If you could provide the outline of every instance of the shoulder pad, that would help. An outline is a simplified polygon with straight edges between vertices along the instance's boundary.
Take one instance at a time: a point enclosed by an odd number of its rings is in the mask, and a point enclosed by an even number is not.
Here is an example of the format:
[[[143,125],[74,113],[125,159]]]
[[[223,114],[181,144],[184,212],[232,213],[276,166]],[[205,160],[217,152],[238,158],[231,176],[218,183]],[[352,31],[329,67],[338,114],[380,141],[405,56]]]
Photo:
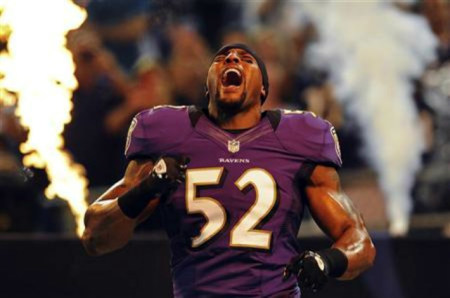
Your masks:
[[[311,162],[324,164],[328,164],[335,167],[340,167],[342,164],[338,139],[334,127],[327,121],[317,116],[311,112],[299,110],[281,110],[282,114],[279,126],[276,132],[283,146],[289,151],[302,157]]]
[[[168,150],[175,147],[185,140],[192,130],[190,123],[187,106],[157,106],[151,109],[145,110],[137,114],[133,119],[129,128],[126,145],[125,152],[127,159],[131,159],[139,157],[151,157],[163,154]]]

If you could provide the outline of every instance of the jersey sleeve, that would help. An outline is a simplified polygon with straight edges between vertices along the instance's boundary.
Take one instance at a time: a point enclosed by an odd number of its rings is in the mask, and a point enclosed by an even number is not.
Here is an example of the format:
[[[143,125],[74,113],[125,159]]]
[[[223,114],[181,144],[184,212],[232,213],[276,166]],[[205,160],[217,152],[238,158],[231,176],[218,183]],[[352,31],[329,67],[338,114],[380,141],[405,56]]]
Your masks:
[[[326,130],[324,130],[324,139],[320,156],[319,157],[320,160],[323,160],[324,163],[329,163],[336,167],[342,167],[342,161],[339,140],[335,128],[330,124],[332,123],[327,122],[328,126]]]
[[[134,117],[129,127],[126,141],[125,152],[125,157],[129,160],[140,157],[144,157],[151,158],[154,152],[151,151],[151,141],[146,135],[146,129],[145,120],[143,116],[145,112],[141,112]]]
[[[188,114],[188,108],[184,106],[158,106],[151,109],[145,110],[136,115],[131,122],[128,133],[125,149],[125,155],[128,160],[139,158],[149,158],[154,159],[164,154],[173,154],[177,153],[177,149],[182,142],[188,138],[192,131]]]
[[[282,119],[280,123],[280,134],[279,139],[290,152],[299,156],[307,161],[319,164],[323,164],[335,167],[341,167],[342,163],[338,138],[334,127],[328,122],[310,112],[300,111],[283,111]]]

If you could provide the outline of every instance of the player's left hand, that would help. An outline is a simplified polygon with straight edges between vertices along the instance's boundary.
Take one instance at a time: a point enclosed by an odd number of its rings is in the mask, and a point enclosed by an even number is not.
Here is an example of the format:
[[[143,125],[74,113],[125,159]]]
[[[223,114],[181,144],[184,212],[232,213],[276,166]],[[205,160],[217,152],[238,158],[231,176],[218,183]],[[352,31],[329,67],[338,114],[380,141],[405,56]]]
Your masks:
[[[305,251],[297,256],[293,258],[289,264],[285,268],[283,279],[285,280],[289,278],[292,274],[296,276],[301,290],[310,289],[314,292],[316,292],[323,288],[328,280],[326,264],[325,260],[317,253],[310,251]]]

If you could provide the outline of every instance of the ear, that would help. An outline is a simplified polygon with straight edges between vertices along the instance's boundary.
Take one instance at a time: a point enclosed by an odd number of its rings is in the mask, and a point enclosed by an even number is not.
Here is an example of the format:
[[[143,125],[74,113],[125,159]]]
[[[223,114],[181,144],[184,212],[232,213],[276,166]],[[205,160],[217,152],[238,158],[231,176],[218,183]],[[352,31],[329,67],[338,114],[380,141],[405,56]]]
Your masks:
[[[209,92],[206,86],[204,88],[205,94],[206,95],[204,95],[207,101],[209,100]]]
[[[205,91],[205,96],[206,100],[209,100],[209,96],[208,85],[207,87],[206,82],[203,86],[203,90]]]
[[[266,95],[266,91],[264,86],[262,86],[261,89],[261,98],[264,98]]]

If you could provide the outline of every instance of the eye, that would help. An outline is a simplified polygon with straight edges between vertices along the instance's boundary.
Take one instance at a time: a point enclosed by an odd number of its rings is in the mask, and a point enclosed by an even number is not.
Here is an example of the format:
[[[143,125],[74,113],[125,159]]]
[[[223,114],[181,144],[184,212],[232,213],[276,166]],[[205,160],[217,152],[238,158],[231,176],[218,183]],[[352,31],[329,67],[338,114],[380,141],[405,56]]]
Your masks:
[[[225,56],[226,55],[221,55],[223,54],[219,55],[214,58],[214,62],[219,62],[224,60]]]
[[[245,62],[252,64],[253,62],[253,58],[249,56],[244,56],[243,59]]]

